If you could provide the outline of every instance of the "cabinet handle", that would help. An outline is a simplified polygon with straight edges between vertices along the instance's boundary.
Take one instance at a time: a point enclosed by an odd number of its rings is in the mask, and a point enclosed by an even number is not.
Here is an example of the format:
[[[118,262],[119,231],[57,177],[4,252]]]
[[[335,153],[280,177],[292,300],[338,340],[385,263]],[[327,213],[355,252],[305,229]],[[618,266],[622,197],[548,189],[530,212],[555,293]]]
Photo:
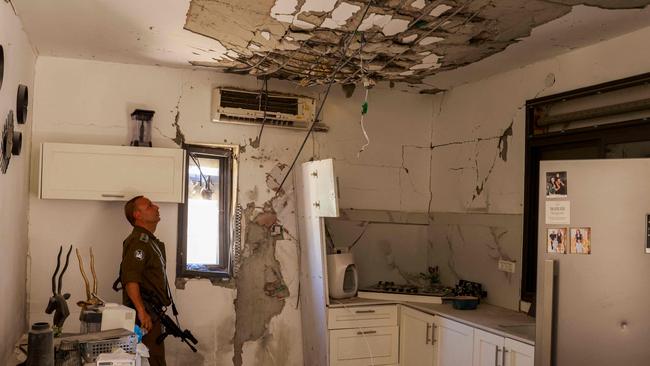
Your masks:
[[[122,198],[126,197],[124,195],[114,194],[103,194],[100,196],[107,198]]]
[[[375,310],[356,310],[358,311],[354,311],[359,314],[364,313],[375,313]]]
[[[362,335],[375,334],[378,332],[373,330],[374,331],[361,331],[357,332],[357,335]]]
[[[498,346],[494,346],[496,347],[495,358],[495,366],[499,366],[498,363],[498,358],[499,358],[498,356],[500,351],[500,347]]]
[[[502,352],[502,366],[506,366],[506,353],[509,352],[506,348],[505,345]]]
[[[438,341],[435,338],[435,332],[437,327],[436,327],[435,323],[432,323],[432,337],[431,344],[433,345]]]
[[[425,344],[429,344],[430,341],[433,344],[432,340],[429,337],[429,330],[433,327],[428,323],[426,323],[426,331],[425,340]]]

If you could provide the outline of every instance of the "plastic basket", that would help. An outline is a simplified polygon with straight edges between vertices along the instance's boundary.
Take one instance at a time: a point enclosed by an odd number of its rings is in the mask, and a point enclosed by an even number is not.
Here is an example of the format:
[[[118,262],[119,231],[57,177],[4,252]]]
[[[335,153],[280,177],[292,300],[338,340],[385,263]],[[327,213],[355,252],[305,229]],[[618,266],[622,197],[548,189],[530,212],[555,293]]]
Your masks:
[[[85,342],[81,344],[82,357],[86,363],[94,363],[98,355],[104,353],[111,353],[118,348],[120,348],[128,353],[135,353],[137,345],[137,337],[134,333],[133,335],[112,339],[107,340],[91,341]]]
[[[66,341],[62,341],[55,351],[55,366],[82,366],[81,347],[78,341],[74,341],[70,342]]]

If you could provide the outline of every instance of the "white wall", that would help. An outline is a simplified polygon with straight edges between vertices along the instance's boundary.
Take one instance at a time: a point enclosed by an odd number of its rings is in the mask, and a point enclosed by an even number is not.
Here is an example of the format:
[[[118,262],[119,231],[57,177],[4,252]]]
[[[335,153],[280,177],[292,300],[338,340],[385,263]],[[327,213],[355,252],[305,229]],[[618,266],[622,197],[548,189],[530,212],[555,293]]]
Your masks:
[[[0,245],[2,252],[0,259],[0,267],[2,271],[0,278],[1,290],[4,295],[0,315],[0,362],[7,365],[12,354],[14,343],[25,330],[25,267],[27,252],[28,223],[27,219],[28,203],[28,176],[31,138],[32,114],[30,102],[26,125],[15,124],[15,130],[22,133],[22,153],[18,156],[12,156],[6,174],[0,174],[0,206],[3,212],[0,222]],[[36,56],[26,35],[23,31],[22,23],[14,13],[10,4],[6,2],[0,2],[0,43],[4,49],[4,79],[0,91],[0,130],[4,127],[7,114],[11,110],[16,111],[16,95],[19,83],[28,86],[30,94],[33,90],[34,70]]]
[[[452,280],[459,277],[484,283],[489,291],[488,301],[503,306],[516,309],[520,286],[522,229],[520,222],[523,209],[525,125],[525,100],[649,72],[650,48],[646,46],[650,27],[623,36],[469,84],[459,86],[435,97],[432,146],[442,145],[433,149],[432,164],[420,169],[432,169],[432,212],[463,213],[461,217],[445,218],[434,222],[430,238],[433,248],[429,259],[442,267],[442,276]],[[517,261],[516,273],[511,275],[496,271],[499,256]],[[507,161],[500,156],[499,139],[511,124],[513,135],[507,138],[508,146]],[[478,195],[476,187],[482,185],[484,189]],[[503,220],[495,220],[502,215]]]
[[[187,142],[240,144],[245,150],[240,156],[239,201],[245,207],[250,204],[255,208],[251,216],[259,213],[265,205],[273,207],[286,231],[284,239],[275,242],[274,256],[280,263],[282,276],[290,291],[278,316],[261,317],[274,301],[248,281],[237,283],[235,289],[216,286],[205,280],[190,280],[184,290],[174,290],[184,326],[191,328],[200,341],[199,357],[194,357],[175,339],[167,341],[170,365],[198,364],[213,365],[233,364],[237,340],[245,332],[255,333],[267,326],[267,331],[243,344],[242,365],[302,365],[300,314],[296,308],[298,280],[298,257],[294,199],[291,176],[285,184],[286,195],[273,200],[272,181],[267,178],[282,179],[306,133],[265,128],[259,149],[253,148],[249,142],[257,137],[258,127],[217,124],[210,122],[210,100],[212,88],[220,85],[259,89],[262,83],[252,79],[207,72],[45,57],[40,57],[37,63],[31,204],[30,215],[30,247],[33,254],[29,274],[31,279],[29,311],[30,321],[48,318],[42,313],[48,297],[48,280],[59,245],[75,245],[87,256],[89,245],[96,253],[100,295],[112,301],[119,301],[120,297],[110,289],[120,261],[122,241],[130,229],[123,218],[122,203],[81,201],[39,200],[36,195],[38,146],[43,141],[120,145],[128,143],[129,113],[137,107],[155,110],[153,140],[155,146],[173,147],[176,130],[172,123],[179,112],[179,124]],[[402,175],[401,146],[418,135],[418,130],[402,133],[406,117],[394,105],[408,106],[422,124],[426,125],[431,114],[430,97],[387,91],[372,92],[367,125],[372,144],[359,160],[355,152],[362,144],[359,121],[362,95],[358,90],[353,98],[347,100],[335,85],[323,113],[325,121],[332,129],[329,134],[318,134],[307,142],[301,161],[313,157],[336,157],[341,163],[342,207],[388,207],[414,210],[413,186]],[[161,207],[162,220],[155,234],[166,243],[169,263],[176,263],[176,205],[164,203]],[[73,331],[78,328],[78,308],[73,304],[85,296],[75,257],[64,280],[64,290],[73,294],[69,303],[72,312],[65,329]],[[298,89],[288,84],[271,80],[269,89],[318,96],[323,90]],[[251,252],[249,242],[244,253],[256,267],[251,273],[265,271]],[[377,191],[365,190],[367,184],[378,187]],[[389,195],[375,196],[381,190],[391,191]],[[175,278],[174,267],[167,269],[171,278]],[[418,183],[425,191],[427,180]],[[255,301],[254,307],[249,308],[251,298]],[[403,185],[395,185],[402,178]]]

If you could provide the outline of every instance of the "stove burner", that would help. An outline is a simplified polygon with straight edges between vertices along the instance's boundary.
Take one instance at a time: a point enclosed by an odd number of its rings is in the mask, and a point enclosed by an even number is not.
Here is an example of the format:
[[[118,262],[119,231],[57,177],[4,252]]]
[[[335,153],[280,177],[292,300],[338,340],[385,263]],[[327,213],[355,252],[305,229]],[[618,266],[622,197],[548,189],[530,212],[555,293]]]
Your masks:
[[[407,284],[396,284],[392,281],[379,281],[376,285],[366,289],[363,291],[368,291],[382,293],[410,294],[416,295],[439,296],[445,296],[449,293],[449,289],[444,287],[433,289],[425,288]]]

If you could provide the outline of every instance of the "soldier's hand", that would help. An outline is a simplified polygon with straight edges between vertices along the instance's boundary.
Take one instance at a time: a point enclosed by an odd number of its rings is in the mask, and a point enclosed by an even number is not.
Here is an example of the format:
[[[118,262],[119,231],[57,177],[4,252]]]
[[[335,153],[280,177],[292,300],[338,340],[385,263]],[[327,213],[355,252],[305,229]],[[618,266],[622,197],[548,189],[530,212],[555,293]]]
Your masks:
[[[138,312],[138,318],[140,321],[140,327],[144,329],[148,332],[152,331],[151,330],[153,325],[152,320],[149,314],[145,311],[140,311],[142,312]]]

